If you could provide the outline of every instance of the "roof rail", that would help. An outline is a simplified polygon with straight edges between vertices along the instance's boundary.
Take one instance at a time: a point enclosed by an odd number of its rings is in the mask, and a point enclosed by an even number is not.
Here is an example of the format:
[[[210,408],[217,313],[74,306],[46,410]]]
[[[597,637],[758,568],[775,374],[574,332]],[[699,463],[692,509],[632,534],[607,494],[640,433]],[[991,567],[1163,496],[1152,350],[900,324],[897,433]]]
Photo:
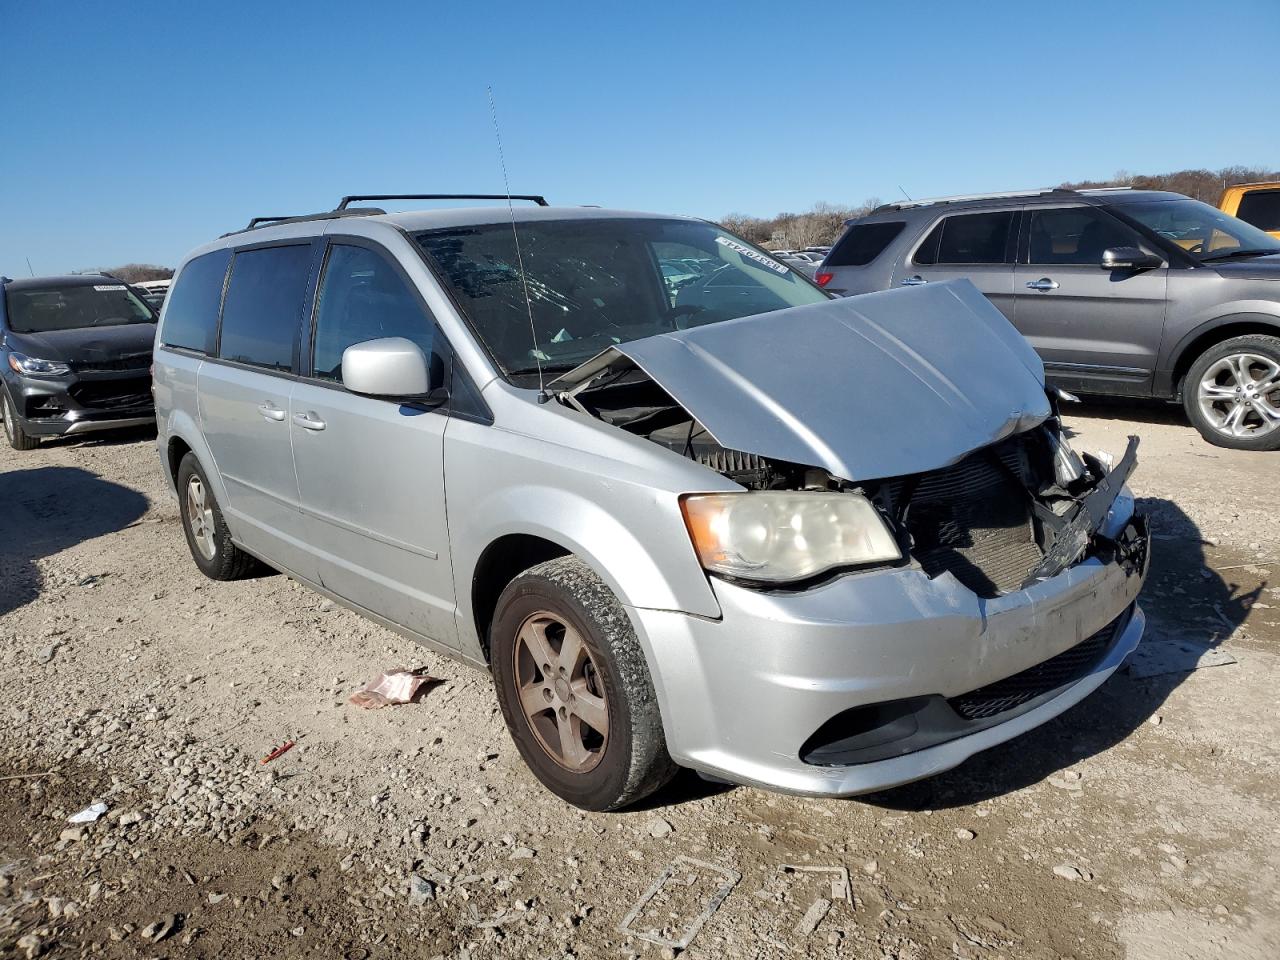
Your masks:
[[[875,209],[882,210],[898,210],[930,205],[993,199],[1007,199],[1038,196],[1044,194],[1058,192],[1074,192],[1061,189],[1040,188],[1042,189],[1023,190],[923,198],[917,200],[897,201],[882,205]]]
[[[339,209],[306,215],[292,216],[266,216],[252,218],[246,227],[223,234],[222,238],[246,232],[266,226],[275,226],[287,224],[336,219],[347,217],[356,217],[373,216],[385,214],[386,210],[370,207],[371,208]]]
[[[474,194],[381,194],[377,195],[353,195],[343,197],[336,209],[340,211],[346,210],[351,202],[394,200],[516,200],[528,201],[544,207],[549,205],[544,196],[538,195]]]
[[[973,201],[1023,198],[1053,195],[1077,195],[1125,191],[1135,189],[1127,186],[1077,189],[1063,187],[949,196],[890,202],[877,207],[872,212],[907,209],[937,204],[946,204]]]

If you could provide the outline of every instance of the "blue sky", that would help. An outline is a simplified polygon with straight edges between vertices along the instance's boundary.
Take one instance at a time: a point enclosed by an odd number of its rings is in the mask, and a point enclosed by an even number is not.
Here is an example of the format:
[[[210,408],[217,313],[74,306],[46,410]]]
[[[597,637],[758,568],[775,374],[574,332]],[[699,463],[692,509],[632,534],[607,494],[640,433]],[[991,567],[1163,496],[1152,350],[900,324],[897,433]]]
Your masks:
[[[0,0],[0,273],[24,277],[28,256],[38,274],[135,261],[174,265],[187,250],[256,216],[326,209],[347,192],[501,192],[502,183],[484,88],[494,86],[513,191],[544,193],[553,200],[715,217],[731,212],[758,214],[897,196],[899,184],[914,196],[1031,187],[1131,171],[1280,163],[1275,71],[1280,38],[1280,3],[1238,0],[1227,8],[1197,3],[904,3],[834,2],[464,3],[131,3],[111,5]]]

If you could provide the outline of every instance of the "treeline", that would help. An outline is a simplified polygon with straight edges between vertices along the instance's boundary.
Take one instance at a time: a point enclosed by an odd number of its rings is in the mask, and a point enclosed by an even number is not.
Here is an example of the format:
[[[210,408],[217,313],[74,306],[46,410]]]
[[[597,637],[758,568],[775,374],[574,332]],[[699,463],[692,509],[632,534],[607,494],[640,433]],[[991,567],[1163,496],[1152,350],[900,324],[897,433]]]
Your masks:
[[[725,228],[751,241],[772,249],[792,249],[833,244],[842,231],[845,221],[865,215],[881,203],[880,198],[870,198],[856,206],[842,206],[824,202],[803,213],[783,213],[766,218],[734,213],[722,218],[720,222]],[[1177,192],[1216,206],[1223,189],[1232,184],[1261,181],[1280,180],[1280,170],[1240,166],[1233,166],[1218,170],[1192,169],[1163,174],[1147,175],[1119,171],[1110,179],[1062,183],[1061,187],[1075,189],[1120,186]]]
[[[112,275],[128,283],[134,283],[172,278],[174,272],[173,268],[154,265],[130,263],[126,265],[103,270],[85,271],[86,272],[100,272]]]

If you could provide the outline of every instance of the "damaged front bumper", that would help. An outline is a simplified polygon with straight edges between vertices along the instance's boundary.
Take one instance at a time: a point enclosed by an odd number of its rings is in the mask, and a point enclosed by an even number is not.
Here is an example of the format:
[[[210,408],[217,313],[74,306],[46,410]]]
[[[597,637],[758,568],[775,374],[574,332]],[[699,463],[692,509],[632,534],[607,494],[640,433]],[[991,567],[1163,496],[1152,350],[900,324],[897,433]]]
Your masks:
[[[1087,529],[1083,557],[1011,593],[981,598],[949,572],[933,578],[917,567],[854,573],[802,592],[763,592],[717,580],[714,585],[724,615],[717,622],[668,611],[632,609],[633,617],[660,670],[655,675],[669,749],[678,762],[719,778],[800,794],[844,796],[873,791],[934,775],[1046,721],[1080,701],[1109,677],[1141,640],[1145,620],[1136,603],[1149,564],[1147,528],[1123,482],[1123,459],[1102,494],[1085,498],[1063,529]]]

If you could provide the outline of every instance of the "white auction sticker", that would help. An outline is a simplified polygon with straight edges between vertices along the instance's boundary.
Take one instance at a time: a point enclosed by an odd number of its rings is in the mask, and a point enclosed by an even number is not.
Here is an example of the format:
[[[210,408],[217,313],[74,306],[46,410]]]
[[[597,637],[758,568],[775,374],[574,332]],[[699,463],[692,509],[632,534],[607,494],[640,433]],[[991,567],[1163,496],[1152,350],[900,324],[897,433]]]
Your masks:
[[[93,289],[98,292],[117,291],[126,289],[125,285],[118,284],[116,285],[94,285]]]
[[[716,242],[765,267],[781,274],[789,273],[789,268],[777,262],[738,242],[726,237],[718,236]]]

